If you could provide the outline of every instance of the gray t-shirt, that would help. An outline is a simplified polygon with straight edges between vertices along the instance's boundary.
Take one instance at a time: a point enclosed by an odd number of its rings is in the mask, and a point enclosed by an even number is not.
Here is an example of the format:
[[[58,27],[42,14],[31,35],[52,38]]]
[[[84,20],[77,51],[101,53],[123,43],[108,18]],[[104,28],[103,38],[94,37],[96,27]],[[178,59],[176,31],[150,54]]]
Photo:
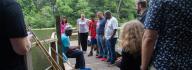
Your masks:
[[[85,18],[84,20],[80,19],[77,20],[77,24],[79,27],[78,26],[79,30],[79,33],[87,33],[89,30],[89,20]]]

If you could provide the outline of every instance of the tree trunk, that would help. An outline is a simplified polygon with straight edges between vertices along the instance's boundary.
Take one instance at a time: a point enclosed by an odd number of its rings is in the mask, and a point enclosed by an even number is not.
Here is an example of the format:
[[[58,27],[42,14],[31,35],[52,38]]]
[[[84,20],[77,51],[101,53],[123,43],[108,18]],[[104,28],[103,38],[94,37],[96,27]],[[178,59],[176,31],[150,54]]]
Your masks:
[[[51,2],[53,13],[54,14],[56,23],[55,22],[56,26],[56,32],[58,40],[57,45],[58,43],[58,51],[59,55],[62,55],[62,49],[61,40],[61,36],[60,23],[60,15],[58,9],[56,5],[56,0],[50,0],[53,2]],[[62,70],[66,70],[64,68],[63,62],[63,59],[61,58],[59,58],[59,65],[64,69]]]
[[[119,3],[117,9],[117,17],[119,20],[119,16],[120,14],[119,13],[122,1],[123,0],[119,0]]]
[[[58,49],[59,55],[62,55],[62,51],[61,40],[61,36],[60,23],[60,16],[58,15],[59,16],[55,16],[56,22],[56,30],[58,41]],[[59,58],[59,64],[64,70],[63,59],[62,58]]]

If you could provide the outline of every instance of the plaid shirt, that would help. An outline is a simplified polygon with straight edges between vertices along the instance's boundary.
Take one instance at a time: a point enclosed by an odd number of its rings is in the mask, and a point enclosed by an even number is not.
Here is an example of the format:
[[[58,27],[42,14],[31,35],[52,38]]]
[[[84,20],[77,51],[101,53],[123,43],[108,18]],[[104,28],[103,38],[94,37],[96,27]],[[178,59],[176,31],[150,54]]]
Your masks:
[[[96,38],[96,31],[97,21],[93,20],[90,20],[89,25],[89,30],[91,38]]]

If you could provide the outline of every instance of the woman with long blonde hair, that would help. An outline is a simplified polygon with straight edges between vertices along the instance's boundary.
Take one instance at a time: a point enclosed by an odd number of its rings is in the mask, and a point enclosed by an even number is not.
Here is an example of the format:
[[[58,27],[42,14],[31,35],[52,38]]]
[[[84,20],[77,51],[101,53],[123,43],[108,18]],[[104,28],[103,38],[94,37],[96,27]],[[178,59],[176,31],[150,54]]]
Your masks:
[[[123,28],[121,32],[120,41],[120,46],[121,46],[123,50],[122,51],[122,59],[120,69],[123,70],[140,70],[141,60],[141,53],[140,55],[141,50],[142,34],[143,36],[144,27],[142,23],[137,20],[133,20],[131,21],[130,21],[124,24]]]

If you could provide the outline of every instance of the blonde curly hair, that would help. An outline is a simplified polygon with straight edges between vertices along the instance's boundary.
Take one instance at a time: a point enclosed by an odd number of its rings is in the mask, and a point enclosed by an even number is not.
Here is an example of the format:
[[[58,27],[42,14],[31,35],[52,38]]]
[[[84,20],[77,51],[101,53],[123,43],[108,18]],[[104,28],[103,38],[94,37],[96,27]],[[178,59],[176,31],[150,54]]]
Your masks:
[[[144,30],[144,25],[140,22],[137,20],[134,20],[130,21],[124,24],[121,32],[120,41],[120,45],[123,49],[125,52],[130,52],[128,53],[133,54],[139,52],[140,52],[141,49],[142,39],[143,34]]]

